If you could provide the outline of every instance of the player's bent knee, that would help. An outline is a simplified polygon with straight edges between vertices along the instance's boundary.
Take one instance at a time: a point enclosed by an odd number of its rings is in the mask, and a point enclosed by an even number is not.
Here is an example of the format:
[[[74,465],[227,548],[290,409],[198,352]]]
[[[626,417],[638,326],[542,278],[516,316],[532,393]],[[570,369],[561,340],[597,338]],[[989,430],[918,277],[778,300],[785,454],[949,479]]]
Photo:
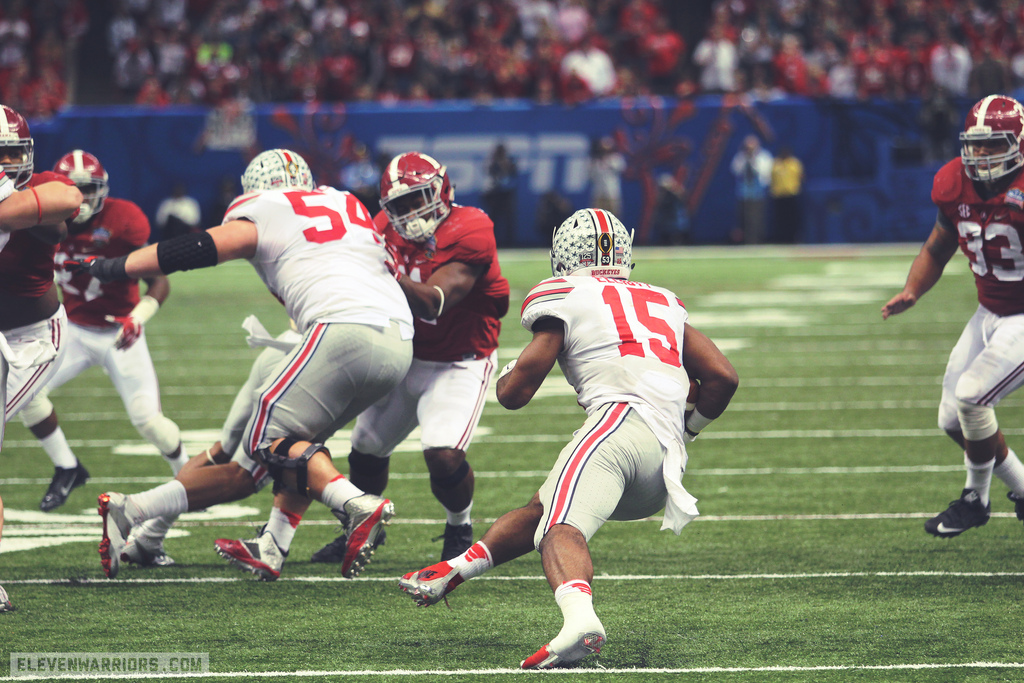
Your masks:
[[[169,454],[174,452],[181,442],[180,429],[173,421],[161,414],[157,415],[140,424],[134,424],[141,436],[156,447],[163,454]]]
[[[286,490],[308,496],[308,462],[315,454],[322,452],[330,459],[330,451],[322,443],[312,443],[289,438],[276,439],[271,445],[258,448],[254,455],[256,459],[264,464],[274,482],[274,492]]]
[[[995,412],[992,407],[970,403],[957,399],[957,409],[960,426],[965,439],[969,441],[982,441],[994,435],[998,430],[998,423],[996,419]]]
[[[348,456],[348,460],[350,469],[350,473],[368,476],[374,476],[379,474],[389,468],[390,455],[378,456],[361,452],[357,450],[353,449]]]
[[[431,483],[442,489],[446,490],[455,488],[461,484],[470,473],[471,468],[463,452],[461,462],[452,471],[450,468],[450,463],[445,463],[445,467],[441,470],[449,473],[437,476],[433,473],[437,468],[436,462],[433,466],[428,458],[428,469],[431,472],[430,477]]]
[[[29,403],[25,404],[18,415],[25,426],[31,428],[37,426],[48,418],[54,411],[54,407],[52,403],[44,392],[39,392]]]

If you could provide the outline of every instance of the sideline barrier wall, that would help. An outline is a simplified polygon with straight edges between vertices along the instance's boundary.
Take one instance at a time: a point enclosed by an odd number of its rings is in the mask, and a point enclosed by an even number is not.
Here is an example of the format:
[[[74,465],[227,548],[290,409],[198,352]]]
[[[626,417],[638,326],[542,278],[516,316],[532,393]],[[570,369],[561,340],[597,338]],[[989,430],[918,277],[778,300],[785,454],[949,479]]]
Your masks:
[[[590,204],[588,164],[591,140],[611,134],[626,158],[621,216],[627,226],[636,227],[638,244],[657,244],[665,237],[653,216],[659,177],[672,173],[687,188],[692,241],[703,244],[725,243],[736,219],[735,182],[728,166],[746,134],[757,134],[771,153],[788,144],[805,166],[804,243],[923,241],[935,218],[929,196],[932,177],[940,164],[895,164],[898,150],[914,149],[920,139],[917,102],[846,102],[793,98],[757,104],[734,97],[705,96],[686,101],[664,98],[609,100],[579,106],[539,105],[517,100],[485,105],[457,102],[392,106],[368,103],[303,105],[232,105],[214,110],[197,107],[171,107],[154,111],[131,107],[72,107],[48,121],[31,121],[38,169],[47,169],[66,151],[80,147],[97,155],[110,173],[112,195],[135,200],[152,219],[158,204],[179,180],[202,205],[204,226],[219,223],[221,217],[212,215],[222,178],[238,179],[253,153],[272,147],[290,147],[307,157],[318,182],[337,185],[341,168],[352,159],[352,145],[363,142],[374,154],[418,150],[432,154],[448,166],[458,202],[478,206],[487,181],[486,161],[495,144],[504,143],[518,163],[519,175],[515,240],[518,246],[546,246],[552,226],[535,227],[538,198],[551,189],[564,194],[576,209]],[[956,102],[957,114],[965,113],[970,102]]]

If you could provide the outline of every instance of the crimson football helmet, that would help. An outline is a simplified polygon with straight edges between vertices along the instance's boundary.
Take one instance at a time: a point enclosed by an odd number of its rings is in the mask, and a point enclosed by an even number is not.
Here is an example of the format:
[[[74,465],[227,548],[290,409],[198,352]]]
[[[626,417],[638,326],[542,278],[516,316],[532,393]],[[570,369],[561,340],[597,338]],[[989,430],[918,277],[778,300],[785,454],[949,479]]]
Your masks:
[[[971,109],[966,118],[964,131],[960,133],[961,155],[966,174],[972,180],[990,182],[1016,172],[1024,165],[1024,157],[1021,150],[1021,142],[1024,135],[1024,106],[1013,98],[1001,95],[990,95],[977,102]]]
[[[0,155],[5,155],[12,160],[2,163],[3,171],[15,182],[15,187],[19,189],[25,186],[32,177],[34,164],[34,142],[26,119],[17,111],[6,105],[0,105]]]
[[[82,193],[84,199],[83,204],[88,205],[90,210],[80,212],[73,221],[77,223],[85,222],[102,210],[105,200],[109,194],[108,175],[97,157],[80,149],[76,149],[64,155],[58,160],[53,169],[55,173],[65,176],[71,179]]]
[[[430,238],[451,210],[454,192],[444,167],[428,155],[417,152],[408,152],[395,157],[387,166],[382,174],[380,185],[380,204],[396,231],[407,240],[421,242]]]

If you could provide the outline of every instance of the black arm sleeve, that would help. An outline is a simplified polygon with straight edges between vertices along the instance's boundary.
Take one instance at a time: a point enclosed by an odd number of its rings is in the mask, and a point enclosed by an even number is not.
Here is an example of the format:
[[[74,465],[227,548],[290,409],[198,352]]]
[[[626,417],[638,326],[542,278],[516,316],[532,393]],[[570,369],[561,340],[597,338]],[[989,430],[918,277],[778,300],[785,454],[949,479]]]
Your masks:
[[[218,264],[218,252],[212,236],[206,230],[195,234],[182,235],[158,242],[157,247],[157,256],[160,269],[164,274],[170,274],[174,272],[214,266]]]

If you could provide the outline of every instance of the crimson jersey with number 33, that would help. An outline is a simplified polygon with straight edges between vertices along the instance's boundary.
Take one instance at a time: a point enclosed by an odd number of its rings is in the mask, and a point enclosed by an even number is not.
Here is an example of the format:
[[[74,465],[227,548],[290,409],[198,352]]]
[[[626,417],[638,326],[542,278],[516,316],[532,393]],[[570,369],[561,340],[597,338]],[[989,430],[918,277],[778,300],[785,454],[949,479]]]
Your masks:
[[[689,379],[682,365],[682,351],[687,313],[681,301],[669,290],[643,283],[614,278],[569,276],[548,279],[535,286],[526,297],[522,310],[522,324],[529,331],[540,318],[553,317],[563,321],[565,338],[558,360],[564,374],[577,393],[577,400],[588,412],[608,402],[643,403],[652,406],[676,425],[681,437],[685,400],[689,390]]]
[[[939,209],[941,224],[957,233],[960,248],[967,257],[974,275],[980,303],[993,312],[1002,316],[1024,313],[1024,174],[1019,174],[1005,191],[988,199],[981,199],[973,182],[966,177],[961,159],[956,158],[942,167],[933,179],[932,200]]]

